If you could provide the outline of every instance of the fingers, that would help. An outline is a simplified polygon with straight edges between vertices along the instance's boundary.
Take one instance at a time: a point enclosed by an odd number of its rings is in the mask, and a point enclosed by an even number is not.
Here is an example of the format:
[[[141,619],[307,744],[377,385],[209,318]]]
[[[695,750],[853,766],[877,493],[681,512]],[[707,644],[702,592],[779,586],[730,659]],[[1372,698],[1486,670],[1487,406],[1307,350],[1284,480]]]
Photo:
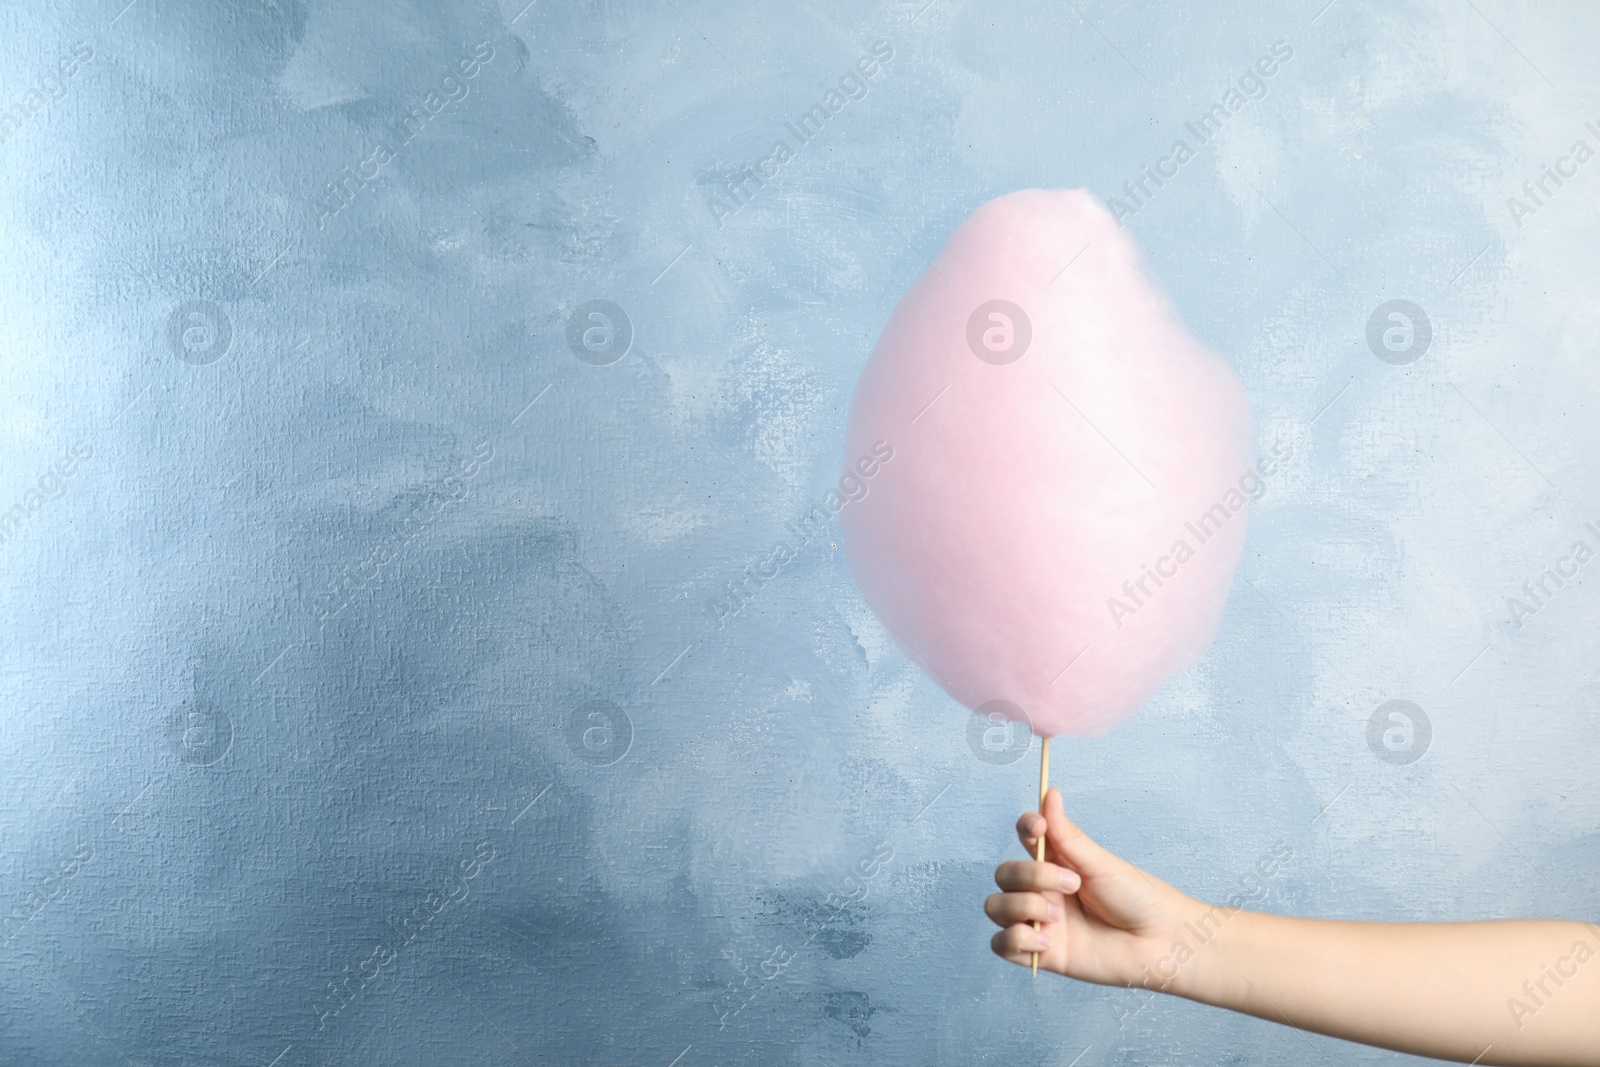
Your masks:
[[[1034,855],[1038,837],[1046,830],[1046,821],[1043,816],[1035,812],[1024,812],[1017,820],[1016,829],[1019,840],[1029,855]]]
[[[995,880],[998,887],[1008,892],[1029,892],[1076,893],[1081,886],[1082,879],[1078,872],[1049,862],[1025,861],[1008,861],[999,865],[996,871]]]
[[[1051,787],[1046,796],[1043,814],[1048,826],[1047,837],[1049,846],[1073,868],[1086,876],[1110,873],[1123,866],[1123,861],[1097,844],[1067,817],[1059,790]]]
[[[985,902],[985,914],[999,926],[1006,927],[1021,923],[1038,922],[1055,922],[1062,918],[1063,911],[1061,906],[1037,893],[997,893],[988,897]]]
[[[991,949],[998,955],[1012,962],[1027,966],[1031,964],[1031,953],[1047,951],[1050,945],[1050,938],[1044,933],[1024,924],[1009,927],[996,933],[991,940]]]
[[[1070,865],[1086,874],[1104,872],[1121,862],[1111,853],[1100,847],[1066,816],[1059,791],[1052,788],[1047,794],[1044,815],[1033,812],[1025,812],[1017,819],[1016,828],[1019,840],[1029,854],[1035,854],[1039,834],[1047,831],[1051,854],[1067,861]]]

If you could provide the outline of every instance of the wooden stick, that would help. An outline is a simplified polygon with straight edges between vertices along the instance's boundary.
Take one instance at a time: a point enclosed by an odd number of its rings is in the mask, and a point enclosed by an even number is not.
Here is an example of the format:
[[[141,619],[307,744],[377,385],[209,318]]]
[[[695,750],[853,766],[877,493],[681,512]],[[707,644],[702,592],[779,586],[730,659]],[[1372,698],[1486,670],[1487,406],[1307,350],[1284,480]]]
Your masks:
[[[1045,735],[1042,739],[1040,773],[1039,810],[1042,817],[1045,798],[1049,788],[1049,771],[1050,737]],[[1043,862],[1045,858],[1046,835],[1041,832],[1036,843],[1036,861]],[[1036,979],[1039,960],[1039,953],[1031,952],[1032,974]],[[1040,923],[1036,921],[1033,925],[1036,931],[1040,929]]]

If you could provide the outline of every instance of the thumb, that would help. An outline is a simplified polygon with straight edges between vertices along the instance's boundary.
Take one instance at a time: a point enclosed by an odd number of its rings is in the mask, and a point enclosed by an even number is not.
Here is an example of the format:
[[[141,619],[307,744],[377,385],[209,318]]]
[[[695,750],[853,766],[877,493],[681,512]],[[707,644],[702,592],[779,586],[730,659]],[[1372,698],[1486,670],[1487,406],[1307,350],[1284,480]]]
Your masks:
[[[1047,821],[1047,841],[1054,851],[1064,858],[1071,867],[1086,877],[1111,873],[1123,866],[1123,861],[1096,843],[1065,814],[1063,801],[1059,790],[1053,787],[1047,793],[1042,813]]]

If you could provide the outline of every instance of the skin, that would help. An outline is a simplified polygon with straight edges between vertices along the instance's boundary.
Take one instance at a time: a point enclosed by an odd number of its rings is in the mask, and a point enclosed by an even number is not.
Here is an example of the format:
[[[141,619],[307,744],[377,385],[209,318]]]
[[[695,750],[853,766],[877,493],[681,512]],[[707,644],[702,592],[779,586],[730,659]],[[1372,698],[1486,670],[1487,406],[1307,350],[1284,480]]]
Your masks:
[[[1042,815],[1027,812],[1016,823],[1021,844],[1033,856],[1038,833],[1045,831],[1047,860],[1002,862],[995,875],[1001,891],[986,899],[985,914],[1002,928],[991,941],[996,954],[1025,968],[1038,950],[1041,969],[1097,984],[1151,989],[1334,1037],[1433,1058],[1483,1064],[1600,1067],[1600,925],[1553,920],[1450,923],[1376,923],[1305,919],[1213,906],[1194,899],[1100,847],[1066,817],[1058,790],[1049,790]]]

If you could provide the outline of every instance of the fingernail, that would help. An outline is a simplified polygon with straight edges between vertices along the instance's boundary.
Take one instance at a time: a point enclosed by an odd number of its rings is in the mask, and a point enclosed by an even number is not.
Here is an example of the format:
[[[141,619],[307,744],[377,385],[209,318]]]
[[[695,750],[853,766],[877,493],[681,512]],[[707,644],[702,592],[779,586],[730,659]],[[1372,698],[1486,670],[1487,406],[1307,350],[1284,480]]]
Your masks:
[[[1053,902],[1049,902],[1047,909],[1047,914],[1049,919],[1053,921],[1058,920],[1062,917],[1062,911],[1061,907]]]
[[[1037,950],[1042,952],[1048,949],[1050,944],[1049,938],[1045,935],[1041,933],[1036,935],[1036,939]]]
[[[1061,878],[1061,885],[1064,892],[1071,893],[1075,893],[1081,887],[1081,878],[1076,872],[1070,871],[1063,871]]]

